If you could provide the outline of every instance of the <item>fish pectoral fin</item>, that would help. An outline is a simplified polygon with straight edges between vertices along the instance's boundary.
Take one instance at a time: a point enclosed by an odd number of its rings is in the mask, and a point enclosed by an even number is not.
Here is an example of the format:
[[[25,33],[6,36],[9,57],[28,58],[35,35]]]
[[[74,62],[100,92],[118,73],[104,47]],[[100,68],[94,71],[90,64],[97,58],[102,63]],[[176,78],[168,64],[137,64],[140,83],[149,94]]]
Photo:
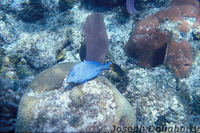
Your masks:
[[[85,82],[97,76],[101,73],[101,70],[97,70],[93,75],[84,81]]]

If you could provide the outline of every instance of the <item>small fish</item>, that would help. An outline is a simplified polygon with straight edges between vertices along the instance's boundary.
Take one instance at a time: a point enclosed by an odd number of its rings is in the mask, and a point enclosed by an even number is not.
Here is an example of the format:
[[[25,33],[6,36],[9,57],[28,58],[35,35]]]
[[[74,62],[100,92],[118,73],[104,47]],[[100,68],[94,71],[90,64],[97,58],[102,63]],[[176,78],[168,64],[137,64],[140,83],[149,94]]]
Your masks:
[[[117,64],[113,63],[112,62],[109,66],[113,71],[117,73],[117,75],[118,75],[122,77],[126,74],[125,73]]]
[[[70,70],[67,80],[68,83],[83,83],[95,77],[102,72],[101,71],[101,70],[105,70],[109,69],[109,65],[112,63],[110,62],[103,65],[100,65],[102,64],[97,62],[91,61],[85,61],[77,64]]]

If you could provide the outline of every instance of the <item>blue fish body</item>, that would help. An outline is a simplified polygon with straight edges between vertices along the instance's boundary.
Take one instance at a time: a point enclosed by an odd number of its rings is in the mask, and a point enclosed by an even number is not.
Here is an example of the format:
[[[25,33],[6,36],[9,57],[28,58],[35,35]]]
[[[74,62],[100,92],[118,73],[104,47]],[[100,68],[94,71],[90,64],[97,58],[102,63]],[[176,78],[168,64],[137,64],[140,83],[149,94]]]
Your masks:
[[[83,61],[85,62],[81,62],[77,64],[70,70],[67,80],[68,83],[83,83],[95,77],[102,72],[100,71],[103,70],[109,69],[109,65],[112,63],[110,62],[103,65],[100,65],[102,64],[97,62],[91,61]]]

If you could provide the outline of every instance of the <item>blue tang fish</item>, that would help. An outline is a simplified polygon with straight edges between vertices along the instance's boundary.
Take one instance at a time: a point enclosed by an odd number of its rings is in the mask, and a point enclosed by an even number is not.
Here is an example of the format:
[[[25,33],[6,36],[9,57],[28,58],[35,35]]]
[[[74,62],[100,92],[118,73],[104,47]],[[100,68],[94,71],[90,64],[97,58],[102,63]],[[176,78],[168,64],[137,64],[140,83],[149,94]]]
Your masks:
[[[85,62],[81,62],[77,64],[70,70],[67,80],[68,83],[83,83],[95,77],[102,72],[100,71],[103,70],[109,69],[109,65],[112,63],[110,62],[103,65],[100,65],[102,64],[97,62],[91,61],[83,61]]]

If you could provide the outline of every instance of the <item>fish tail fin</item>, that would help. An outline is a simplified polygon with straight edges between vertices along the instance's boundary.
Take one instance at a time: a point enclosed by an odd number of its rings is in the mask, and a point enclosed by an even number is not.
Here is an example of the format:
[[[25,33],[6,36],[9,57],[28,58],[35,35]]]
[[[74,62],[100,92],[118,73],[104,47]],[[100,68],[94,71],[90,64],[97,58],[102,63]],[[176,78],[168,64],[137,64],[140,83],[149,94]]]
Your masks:
[[[97,69],[105,70],[110,69],[109,65],[113,62],[109,62],[109,63],[104,64],[98,67],[100,68]]]

